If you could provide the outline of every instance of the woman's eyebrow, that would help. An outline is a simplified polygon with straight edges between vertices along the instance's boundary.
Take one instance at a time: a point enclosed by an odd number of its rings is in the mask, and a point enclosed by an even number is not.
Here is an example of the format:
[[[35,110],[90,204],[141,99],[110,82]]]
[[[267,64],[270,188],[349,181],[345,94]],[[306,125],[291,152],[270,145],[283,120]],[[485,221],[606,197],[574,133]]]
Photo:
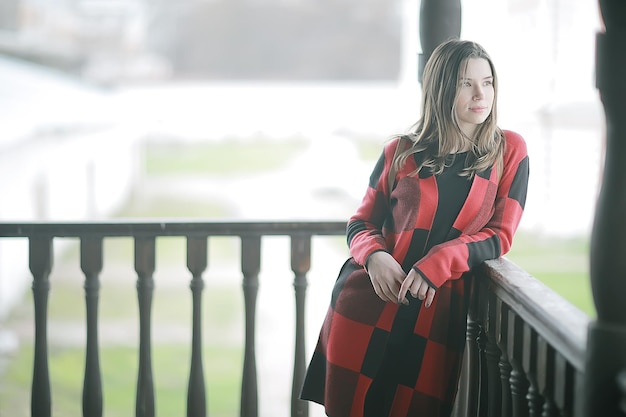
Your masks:
[[[464,81],[466,80],[473,81],[474,79],[475,78],[467,77],[460,77],[460,80]],[[493,75],[490,75],[483,78],[482,79],[482,80],[493,79]]]

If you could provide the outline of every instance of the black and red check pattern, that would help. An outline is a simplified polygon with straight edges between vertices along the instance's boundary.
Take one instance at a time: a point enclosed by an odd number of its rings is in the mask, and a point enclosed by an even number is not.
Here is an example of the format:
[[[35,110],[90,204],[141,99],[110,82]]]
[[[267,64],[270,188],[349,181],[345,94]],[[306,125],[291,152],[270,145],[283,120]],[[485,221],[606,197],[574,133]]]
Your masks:
[[[467,197],[444,243],[428,241],[441,200],[435,176],[426,174],[408,175],[416,170],[416,159],[409,158],[396,177],[396,184],[390,196],[387,178],[398,138],[387,144],[370,178],[370,184],[360,207],[348,223],[348,240],[352,257],[343,265],[334,288],[330,306],[306,376],[301,398],[323,404],[330,417],[362,417],[367,392],[383,361],[389,336],[397,316],[409,315],[415,322],[412,333],[404,345],[411,353],[402,358],[396,375],[398,384],[388,417],[422,416],[433,417],[449,415],[454,402],[465,338],[468,292],[466,288],[470,270],[485,260],[499,257],[509,251],[525,205],[529,166],[525,142],[518,134],[505,130],[506,144],[502,174],[494,168],[475,175]],[[413,299],[408,307],[384,302],[375,294],[368,275],[363,266],[369,255],[378,250],[389,251],[405,270],[415,268],[437,291],[431,308],[422,308],[421,301]]]

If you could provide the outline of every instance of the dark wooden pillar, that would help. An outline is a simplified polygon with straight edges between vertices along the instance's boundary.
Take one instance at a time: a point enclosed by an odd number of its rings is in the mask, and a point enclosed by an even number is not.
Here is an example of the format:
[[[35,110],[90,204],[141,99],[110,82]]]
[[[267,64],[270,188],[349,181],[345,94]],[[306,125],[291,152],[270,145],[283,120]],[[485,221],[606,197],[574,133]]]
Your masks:
[[[600,7],[605,28],[597,35],[596,54],[596,83],[605,112],[606,122],[606,152],[602,185],[597,206],[591,241],[590,263],[591,285],[598,318],[589,326],[584,399],[584,416],[621,416],[619,409],[620,393],[617,382],[617,374],[626,368],[626,307],[623,300],[626,290],[626,171],[623,161],[626,156],[626,107],[623,102],[626,94],[626,2],[622,0],[600,0]]]
[[[421,0],[419,16],[419,33],[422,52],[419,56],[418,65],[418,79],[421,84],[424,66],[434,50],[438,45],[451,38],[459,38],[461,29],[461,0]]]

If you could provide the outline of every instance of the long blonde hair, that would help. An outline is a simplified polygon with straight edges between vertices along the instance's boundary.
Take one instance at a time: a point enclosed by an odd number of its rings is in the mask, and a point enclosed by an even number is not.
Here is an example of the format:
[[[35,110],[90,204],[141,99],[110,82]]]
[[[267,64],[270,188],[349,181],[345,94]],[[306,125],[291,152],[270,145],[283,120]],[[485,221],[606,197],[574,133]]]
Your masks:
[[[396,171],[401,167],[409,156],[419,152],[424,152],[415,174],[423,168],[430,169],[434,175],[441,173],[445,167],[446,156],[461,149],[466,141],[472,143],[465,169],[459,174],[471,178],[478,172],[484,171],[496,164],[500,174],[505,142],[503,133],[497,125],[497,102],[498,80],[493,62],[485,50],[475,42],[453,39],[438,45],[424,67],[422,86],[422,116],[404,137],[410,140],[411,144],[406,150],[399,152],[393,163]],[[473,137],[467,137],[461,129],[456,116],[455,102],[459,91],[460,79],[465,72],[469,58],[485,59],[489,63],[493,76],[494,98],[491,112],[485,121],[479,126]]]

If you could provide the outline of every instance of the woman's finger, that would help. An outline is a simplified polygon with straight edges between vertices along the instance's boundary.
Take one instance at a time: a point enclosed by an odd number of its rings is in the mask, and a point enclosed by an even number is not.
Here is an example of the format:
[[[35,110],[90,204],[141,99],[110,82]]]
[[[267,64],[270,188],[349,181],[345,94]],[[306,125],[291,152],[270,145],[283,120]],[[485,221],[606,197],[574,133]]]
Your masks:
[[[421,281],[417,292],[417,298],[421,300],[425,300],[427,293],[430,287],[429,286],[423,279],[419,280]]]
[[[406,298],[406,294],[412,287],[414,283],[414,279],[412,275],[410,273],[403,281],[399,291],[397,294],[397,302],[405,304],[409,302]]]
[[[424,303],[426,308],[430,307],[434,298],[436,292],[434,288],[429,288],[427,292],[426,298]]]

